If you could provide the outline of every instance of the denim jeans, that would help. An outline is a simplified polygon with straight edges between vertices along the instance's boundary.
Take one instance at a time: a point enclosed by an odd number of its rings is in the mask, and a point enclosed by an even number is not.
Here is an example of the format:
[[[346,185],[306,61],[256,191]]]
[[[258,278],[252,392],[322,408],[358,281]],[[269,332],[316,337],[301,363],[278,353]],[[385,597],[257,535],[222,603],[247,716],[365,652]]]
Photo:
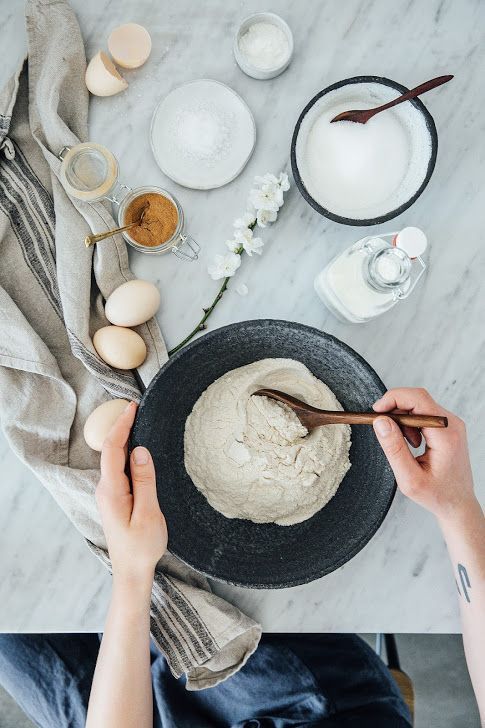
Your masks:
[[[163,656],[153,647],[151,651],[152,678],[154,701],[154,728],[284,728],[307,726],[370,728],[407,728],[411,725],[408,711],[386,666],[367,644],[355,635],[264,635],[257,651],[236,675],[215,687],[196,692],[185,691],[185,679],[174,679]],[[16,635],[0,634],[0,682],[37,726],[44,728],[84,728],[90,690],[100,642],[97,634]]]

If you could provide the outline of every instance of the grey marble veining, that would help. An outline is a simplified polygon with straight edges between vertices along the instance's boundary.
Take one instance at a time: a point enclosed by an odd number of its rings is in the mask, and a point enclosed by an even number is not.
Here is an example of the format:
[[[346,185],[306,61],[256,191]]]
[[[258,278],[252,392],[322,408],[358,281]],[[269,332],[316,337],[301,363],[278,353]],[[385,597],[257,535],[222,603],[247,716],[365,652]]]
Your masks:
[[[485,65],[485,5],[479,0],[398,0],[349,0],[345,3],[279,0],[270,6],[290,23],[295,38],[295,57],[286,73],[270,82],[246,78],[232,58],[232,39],[239,20],[252,11],[269,9],[261,0],[234,2],[219,0],[198,3],[182,0],[169,6],[154,2],[74,0],[89,57],[105,45],[109,31],[122,21],[144,22],[153,37],[153,53],[145,67],[125,74],[130,88],[120,96],[92,100],[90,112],[91,138],[108,146],[120,160],[121,180],[132,186],[154,183],[172,190],[183,204],[190,233],[203,245],[199,263],[182,263],[171,255],[156,258],[132,254],[134,273],[158,283],[163,297],[159,318],[168,346],[173,346],[191,329],[218,288],[206,273],[207,263],[229,235],[233,219],[241,213],[254,175],[288,168],[291,133],[300,110],[315,93],[336,80],[359,74],[383,75],[411,86],[443,73],[455,73],[454,82],[424,99],[438,126],[439,148],[436,170],[426,191],[413,207],[396,220],[372,230],[386,232],[410,224],[421,226],[429,235],[429,272],[410,299],[375,321],[362,326],[338,323],[319,301],[311,288],[314,275],[338,251],[368,232],[327,222],[308,206],[293,186],[276,226],[262,232],[266,245],[262,258],[245,258],[236,278],[250,289],[245,298],[230,289],[210,320],[210,328],[249,318],[270,317],[294,320],[324,329],[348,343],[369,361],[388,386],[425,385],[437,399],[466,419],[478,492],[485,497],[484,422],[480,416],[484,403],[483,361],[485,354],[482,221],[485,198],[483,183],[485,122],[482,115]],[[376,536],[353,560],[333,574],[309,585],[283,591],[252,591],[217,584],[213,587],[273,631],[339,631],[452,632],[459,629],[455,586],[439,531],[433,517],[398,494],[389,514]],[[0,444],[2,475],[2,507],[0,511],[0,630],[101,629],[109,592],[109,578],[62,513],[29,472],[13,457],[3,439]],[[240,177],[220,190],[197,192],[178,187],[160,172],[150,152],[149,129],[152,112],[159,99],[180,83],[204,76],[228,83],[247,101],[256,119],[258,138],[254,155]],[[2,85],[24,52],[23,3],[0,0],[0,35],[5,62],[0,72]]]

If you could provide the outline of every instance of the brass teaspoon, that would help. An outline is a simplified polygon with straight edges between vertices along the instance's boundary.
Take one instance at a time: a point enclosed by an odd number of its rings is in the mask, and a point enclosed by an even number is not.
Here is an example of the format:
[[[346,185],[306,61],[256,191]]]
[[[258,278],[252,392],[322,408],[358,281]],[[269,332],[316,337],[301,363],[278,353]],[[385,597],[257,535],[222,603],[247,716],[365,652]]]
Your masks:
[[[112,236],[112,235],[132,228],[142,223],[145,214],[149,204],[146,204],[143,208],[141,212],[140,217],[136,220],[129,224],[121,227],[101,233],[97,234],[91,234],[86,236],[84,241],[86,247],[90,247],[93,244]]]

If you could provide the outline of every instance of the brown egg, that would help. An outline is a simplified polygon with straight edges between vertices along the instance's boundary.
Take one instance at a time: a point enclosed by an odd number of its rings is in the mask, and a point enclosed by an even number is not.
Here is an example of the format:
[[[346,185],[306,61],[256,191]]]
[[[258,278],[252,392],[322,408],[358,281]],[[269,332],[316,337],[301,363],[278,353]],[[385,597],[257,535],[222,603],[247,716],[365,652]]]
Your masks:
[[[106,437],[120,414],[125,410],[129,403],[126,399],[114,399],[103,403],[99,406],[90,414],[85,423],[83,432],[85,441],[89,447],[96,451],[100,452]]]
[[[126,282],[115,289],[107,299],[105,307],[105,315],[110,322],[118,326],[129,327],[144,323],[154,316],[160,305],[160,294],[158,289],[154,284],[143,280],[135,279]]]
[[[97,331],[93,338],[93,344],[99,356],[112,367],[125,370],[133,369],[139,366],[144,362],[147,353],[146,346],[143,340],[136,332],[124,327],[112,326],[105,326]]]

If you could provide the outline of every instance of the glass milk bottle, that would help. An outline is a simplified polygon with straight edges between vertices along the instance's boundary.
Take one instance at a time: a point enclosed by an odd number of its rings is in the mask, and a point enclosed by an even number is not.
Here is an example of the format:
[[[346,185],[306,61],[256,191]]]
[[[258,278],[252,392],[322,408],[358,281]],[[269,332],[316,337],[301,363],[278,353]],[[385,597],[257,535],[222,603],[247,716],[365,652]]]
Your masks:
[[[408,226],[399,232],[367,237],[360,240],[331,261],[315,278],[314,286],[319,297],[338,319],[355,323],[366,322],[380,315],[397,304],[399,300],[408,297],[427,267],[422,258],[427,245],[426,237],[420,229]]]

